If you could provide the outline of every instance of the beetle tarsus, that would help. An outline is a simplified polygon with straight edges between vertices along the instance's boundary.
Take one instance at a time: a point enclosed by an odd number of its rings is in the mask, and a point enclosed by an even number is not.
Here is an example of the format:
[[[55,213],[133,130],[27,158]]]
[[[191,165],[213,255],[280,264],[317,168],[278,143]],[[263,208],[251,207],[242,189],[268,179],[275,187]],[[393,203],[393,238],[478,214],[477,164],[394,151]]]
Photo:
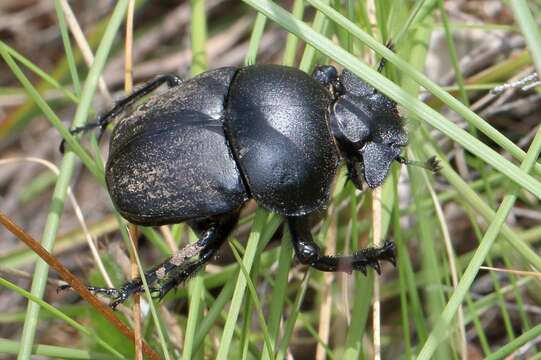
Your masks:
[[[434,173],[438,173],[441,169],[441,167],[439,163],[439,160],[437,160],[436,156],[433,156],[428,159],[424,162],[412,160],[409,160],[401,156],[398,156],[395,160],[404,165],[411,166],[417,166],[425,169],[430,171]]]
[[[395,266],[396,266],[395,245],[393,241],[386,240],[381,247],[373,248],[368,248],[358,251],[352,256],[357,259],[354,263],[354,266],[364,266],[368,265],[372,267],[379,266],[379,265],[379,261],[383,260],[388,262]],[[375,265],[376,262],[378,265]]]
[[[110,298],[115,298],[119,297],[122,290],[123,289],[119,290],[115,288],[106,288],[89,286],[87,289],[94,294],[100,294]]]
[[[437,160],[436,156],[431,156],[426,162],[427,166],[429,167],[432,172],[436,174],[440,172],[442,168],[440,164],[439,160]]]
[[[113,310],[121,303],[125,301],[131,294],[142,291],[144,289],[137,290],[134,286],[132,291],[127,288],[132,284],[128,283],[124,285],[119,289],[113,288],[98,287],[90,286],[86,288],[93,294],[100,294],[113,300],[109,305]],[[62,285],[57,288],[57,293],[72,288],[70,285]]]
[[[334,272],[342,272],[351,273],[352,270],[360,271],[366,275],[368,266],[372,267],[378,274],[381,274],[381,268],[380,261],[387,261],[396,266],[395,253],[395,246],[393,242],[389,241],[385,241],[381,247],[364,249],[357,252],[350,256],[324,256],[320,254],[321,251],[312,239],[310,231],[309,216],[307,216],[291,217],[287,218],[292,236],[292,240],[296,255],[300,262],[311,266],[321,271]]]

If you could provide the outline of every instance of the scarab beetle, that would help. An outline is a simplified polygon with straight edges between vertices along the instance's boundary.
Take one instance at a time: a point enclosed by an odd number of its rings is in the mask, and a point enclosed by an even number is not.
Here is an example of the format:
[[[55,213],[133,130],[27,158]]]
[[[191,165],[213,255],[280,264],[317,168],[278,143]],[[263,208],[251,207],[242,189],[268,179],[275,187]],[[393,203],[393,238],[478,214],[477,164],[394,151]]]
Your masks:
[[[186,81],[170,75],[160,76],[120,102],[96,123],[73,131],[78,131],[99,126],[103,128],[128,106],[166,82],[170,89],[151,98],[128,115],[121,117],[112,134],[106,169],[106,184],[114,206],[124,218],[135,224],[156,226],[186,221],[201,238],[197,243],[200,250],[196,260],[181,261],[174,256],[145,274],[148,283],[161,297],[204,265],[216,252],[228,237],[237,222],[241,207],[252,197],[261,206],[284,216],[290,229],[296,256],[300,262],[324,271],[366,271],[367,265],[380,272],[380,259],[395,263],[393,242],[385,242],[382,247],[365,249],[350,256],[323,256],[313,240],[310,231],[310,216],[325,207],[329,199],[330,189],[340,162],[345,161],[349,178],[359,190],[364,182],[372,189],[381,185],[394,161],[408,163],[400,154],[408,139],[395,103],[346,69],[340,73],[331,65],[317,67],[311,76],[295,68],[276,65],[254,65],[243,67],[226,67],[206,72]],[[126,283],[119,289],[91,288],[115,298],[112,304],[113,308],[134,293],[142,290],[141,279]]]

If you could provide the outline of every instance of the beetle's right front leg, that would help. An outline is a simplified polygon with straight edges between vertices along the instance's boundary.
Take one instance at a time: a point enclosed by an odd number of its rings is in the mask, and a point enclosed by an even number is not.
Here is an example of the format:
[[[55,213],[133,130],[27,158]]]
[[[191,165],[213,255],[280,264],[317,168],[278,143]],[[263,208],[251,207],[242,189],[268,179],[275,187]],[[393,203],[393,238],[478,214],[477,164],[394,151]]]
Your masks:
[[[287,217],[288,224],[291,232],[294,249],[297,257],[301,263],[311,266],[321,271],[332,272],[345,272],[350,273],[354,270],[360,271],[366,274],[366,268],[369,266],[375,269],[379,274],[381,271],[379,261],[384,260],[389,262],[395,265],[395,247],[393,242],[387,240],[380,248],[369,248],[361,250],[349,256],[328,256],[322,255],[320,249],[312,238],[309,220],[309,215],[303,216]]]

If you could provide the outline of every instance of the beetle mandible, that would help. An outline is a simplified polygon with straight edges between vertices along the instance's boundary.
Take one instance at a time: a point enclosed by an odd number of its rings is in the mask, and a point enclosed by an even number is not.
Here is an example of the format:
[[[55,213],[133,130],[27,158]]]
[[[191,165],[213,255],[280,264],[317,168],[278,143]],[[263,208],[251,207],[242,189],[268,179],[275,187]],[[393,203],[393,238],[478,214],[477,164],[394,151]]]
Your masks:
[[[197,260],[180,261],[174,256],[145,274],[148,284],[160,297],[192,275],[214,256],[236,225],[241,207],[252,197],[260,206],[284,216],[291,233],[295,254],[300,262],[322,271],[365,272],[369,265],[379,273],[381,259],[395,264],[394,244],[387,240],[381,247],[364,249],[349,256],[325,256],[313,240],[310,230],[310,216],[326,207],[334,177],[341,161],[345,162],[349,178],[359,190],[365,182],[371,189],[380,186],[388,175],[391,164],[395,161],[405,164],[413,163],[399,156],[408,139],[395,103],[346,69],[339,73],[333,65],[318,66],[311,76],[296,68],[277,65],[254,65],[244,67],[225,67],[206,72],[186,81],[172,75],[159,76],[120,102],[95,123],[72,130],[76,132],[94,127],[103,128],[129,106],[164,83],[170,85],[168,90],[153,97],[126,116],[121,117],[111,136],[110,151],[106,166],[106,184],[114,206],[123,217],[134,224],[155,226],[185,222],[199,235]],[[143,290],[141,278],[125,283],[120,289],[90,288],[114,298],[113,307],[124,301],[132,294]],[[434,170],[438,165],[430,159],[424,167]]]

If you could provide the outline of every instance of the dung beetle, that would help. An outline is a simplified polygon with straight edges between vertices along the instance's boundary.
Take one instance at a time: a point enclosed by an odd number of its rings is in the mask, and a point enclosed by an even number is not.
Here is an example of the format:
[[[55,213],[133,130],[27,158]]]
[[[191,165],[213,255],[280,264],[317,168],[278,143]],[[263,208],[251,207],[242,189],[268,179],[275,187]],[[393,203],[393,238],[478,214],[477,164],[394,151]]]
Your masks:
[[[331,186],[341,160],[345,161],[349,178],[359,190],[365,182],[371,189],[381,186],[394,160],[404,164],[413,163],[399,156],[408,139],[395,103],[346,69],[339,73],[333,65],[318,66],[311,76],[296,68],[277,65],[254,65],[244,67],[225,67],[206,72],[186,81],[172,75],[159,76],[120,102],[94,124],[74,129],[74,133],[96,127],[105,128],[109,122],[138,100],[164,83],[169,85],[169,89],[151,98],[129,114],[121,117],[111,136],[110,151],[106,166],[106,184],[114,206],[123,217],[133,224],[153,226],[186,222],[201,237],[196,244],[198,251],[188,256],[175,255],[145,274],[149,287],[161,297],[201,268],[216,253],[236,225],[242,205],[253,197],[258,205],[285,217],[291,233],[295,254],[300,262],[322,271],[351,273],[354,269],[365,273],[368,265],[380,273],[380,259],[395,263],[394,244],[388,240],[381,247],[364,249],[349,256],[324,256],[312,238],[310,224],[311,215],[325,208],[329,198]],[[114,298],[113,307],[124,301],[132,294],[143,290],[141,278],[125,283],[120,289],[90,288]],[[424,167],[435,169],[436,163],[430,159]]]

